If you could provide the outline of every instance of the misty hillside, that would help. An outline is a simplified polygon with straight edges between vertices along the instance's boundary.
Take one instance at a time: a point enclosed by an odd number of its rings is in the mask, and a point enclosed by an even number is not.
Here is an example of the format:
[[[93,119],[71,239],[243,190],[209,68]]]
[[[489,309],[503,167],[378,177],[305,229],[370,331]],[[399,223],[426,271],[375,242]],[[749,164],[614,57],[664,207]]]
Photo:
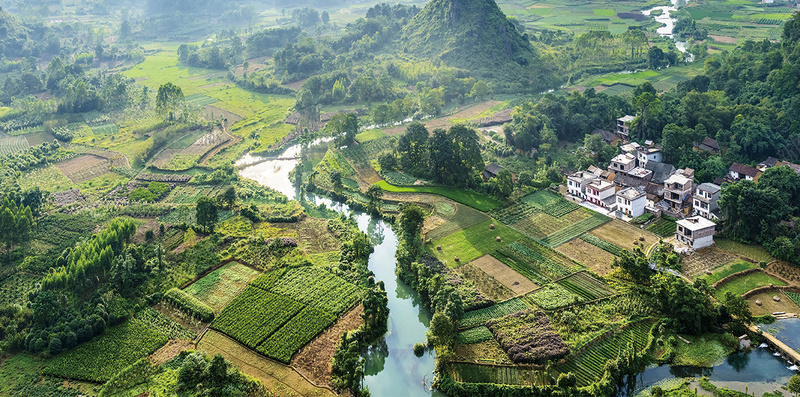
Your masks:
[[[432,59],[441,59],[449,66],[470,70],[479,76],[503,85],[521,85],[525,87],[537,88],[548,73],[540,69],[541,63],[535,50],[508,19],[493,0],[432,0],[421,12],[414,17],[404,29],[402,40],[405,51],[419,58]]]

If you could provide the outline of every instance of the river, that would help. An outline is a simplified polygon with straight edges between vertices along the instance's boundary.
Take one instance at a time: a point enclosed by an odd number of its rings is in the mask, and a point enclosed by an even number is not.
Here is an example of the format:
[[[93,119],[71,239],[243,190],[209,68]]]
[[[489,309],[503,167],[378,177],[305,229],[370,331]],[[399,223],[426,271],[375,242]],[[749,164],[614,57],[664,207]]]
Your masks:
[[[649,17],[654,10],[661,10],[661,14],[654,17],[655,21],[665,25],[657,29],[657,33],[662,36],[674,39],[673,30],[675,24],[678,19],[671,16],[671,12],[675,12],[682,6],[686,5],[687,1],[685,0],[671,0],[673,6],[660,6],[647,10],[641,12]],[[680,52],[685,54],[686,60],[688,62],[693,62],[694,56],[687,51],[687,42],[675,40],[675,45]]]
[[[390,313],[387,333],[383,342],[367,351],[364,355],[366,360],[364,384],[369,388],[373,396],[422,397],[428,396],[445,397],[442,393],[429,389],[434,376],[435,353],[428,351],[421,357],[416,357],[413,352],[413,345],[420,342],[424,343],[431,316],[428,310],[420,302],[419,295],[395,274],[395,253],[398,243],[397,234],[382,220],[373,218],[363,212],[351,210],[347,205],[305,192],[305,199],[316,204],[324,204],[331,209],[354,216],[360,230],[369,236],[374,245],[374,253],[369,256],[368,268],[375,273],[377,279],[385,282]],[[283,193],[290,199],[297,199],[300,193],[289,178],[289,174],[300,161],[288,159],[300,154],[300,145],[293,145],[279,156],[281,160],[266,161],[241,170],[240,175]],[[240,166],[259,162],[260,158],[247,155],[236,164]]]
[[[341,213],[350,214],[356,219],[359,229],[368,235],[376,247],[369,259],[368,267],[385,283],[390,311],[389,330],[385,337],[384,342],[366,352],[365,385],[369,387],[373,396],[422,397],[432,396],[444,397],[443,393],[430,390],[435,364],[435,353],[427,352],[421,357],[416,357],[413,352],[413,345],[418,342],[425,342],[431,314],[420,302],[419,295],[395,275],[396,264],[394,255],[398,242],[395,232],[380,219],[375,219],[364,213],[351,210],[347,205],[322,197],[306,193],[304,198],[316,204],[322,204]],[[780,389],[795,372],[788,369],[786,363],[766,348],[756,348],[750,351],[734,353],[712,368],[653,366],[634,376],[626,377],[621,386],[619,397],[633,397],[649,387],[680,379],[707,376],[717,386],[744,391],[746,387],[758,397],[763,393]],[[291,199],[297,199],[299,193],[289,179],[289,173],[300,161],[287,159],[300,153],[300,145],[293,145],[280,156],[281,160],[268,161],[240,170],[241,175],[281,192]],[[800,320],[782,320],[772,328],[783,331],[778,336],[789,341],[791,346],[800,348]],[[259,162],[258,157],[245,156],[237,165]]]

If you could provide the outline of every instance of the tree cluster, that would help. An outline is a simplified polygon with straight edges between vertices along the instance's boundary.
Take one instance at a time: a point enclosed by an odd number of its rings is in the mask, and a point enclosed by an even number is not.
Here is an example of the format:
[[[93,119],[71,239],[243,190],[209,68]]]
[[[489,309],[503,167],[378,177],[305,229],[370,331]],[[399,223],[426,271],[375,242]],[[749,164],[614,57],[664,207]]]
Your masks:
[[[6,251],[9,255],[13,245],[27,244],[31,238],[33,229],[35,225],[31,208],[27,206],[20,206],[15,202],[6,197],[0,207],[0,244],[4,245]]]

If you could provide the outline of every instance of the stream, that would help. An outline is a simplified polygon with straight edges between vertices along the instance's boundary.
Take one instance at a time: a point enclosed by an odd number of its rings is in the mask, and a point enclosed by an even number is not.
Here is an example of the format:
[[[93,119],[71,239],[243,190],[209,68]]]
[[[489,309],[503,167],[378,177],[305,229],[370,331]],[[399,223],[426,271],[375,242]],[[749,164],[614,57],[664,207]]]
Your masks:
[[[673,6],[660,6],[647,10],[641,12],[649,17],[654,10],[661,10],[661,14],[654,17],[655,21],[665,25],[657,29],[658,34],[663,37],[668,37],[674,40],[673,28],[678,19],[672,17],[670,13],[676,11],[687,3],[687,0],[671,0]],[[687,51],[687,42],[675,40],[675,44],[677,48],[681,53],[685,54],[685,58],[687,62],[693,62],[694,56]]]
[[[370,349],[363,355],[366,360],[364,384],[369,387],[373,396],[421,397],[425,396],[446,397],[443,393],[431,390],[430,385],[434,377],[435,353],[428,350],[421,358],[413,354],[413,344],[425,341],[431,315],[420,301],[419,295],[395,275],[395,253],[398,243],[397,237],[393,230],[381,220],[359,211],[351,210],[347,205],[307,193],[303,199],[355,217],[360,230],[368,235],[375,247],[369,258],[368,268],[376,274],[376,279],[384,281],[387,292],[390,314],[388,331],[383,342]],[[618,397],[633,397],[652,386],[668,384],[682,379],[696,378],[689,388],[694,389],[699,377],[706,376],[717,386],[736,390],[754,392],[756,396],[779,389],[795,372],[789,369],[788,364],[765,348],[755,348],[749,351],[731,354],[712,368],[704,368],[669,366],[651,366],[638,374],[626,377],[620,385]],[[287,159],[299,155],[301,145],[290,146],[277,160],[265,161],[241,170],[240,175],[283,193],[290,199],[297,199],[299,193],[289,179],[289,172],[300,163],[298,159]],[[800,320],[783,320],[769,327],[782,331],[777,336],[795,348],[800,348]],[[262,159],[247,155],[236,165],[254,164]]]

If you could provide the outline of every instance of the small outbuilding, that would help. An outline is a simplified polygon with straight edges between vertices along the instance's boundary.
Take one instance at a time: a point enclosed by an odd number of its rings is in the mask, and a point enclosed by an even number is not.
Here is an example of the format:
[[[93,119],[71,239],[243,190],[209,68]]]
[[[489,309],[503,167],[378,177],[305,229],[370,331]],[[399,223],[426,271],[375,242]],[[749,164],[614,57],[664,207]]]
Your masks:
[[[485,167],[485,169],[483,173],[483,178],[486,182],[487,181],[497,176],[501,170],[505,169],[505,168],[495,163],[491,163]]]

